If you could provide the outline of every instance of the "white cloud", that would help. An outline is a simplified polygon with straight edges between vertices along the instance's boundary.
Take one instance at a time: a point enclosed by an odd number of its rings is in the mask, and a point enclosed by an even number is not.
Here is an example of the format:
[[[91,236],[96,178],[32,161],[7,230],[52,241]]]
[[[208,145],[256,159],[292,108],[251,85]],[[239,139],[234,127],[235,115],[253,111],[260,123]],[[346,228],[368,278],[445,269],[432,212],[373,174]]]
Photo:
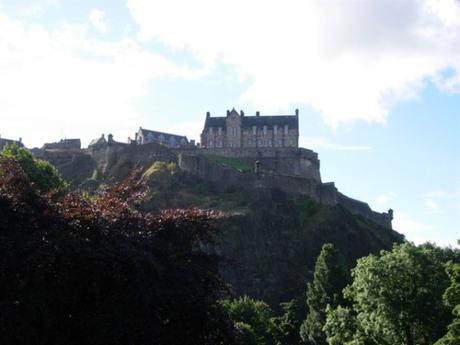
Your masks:
[[[357,119],[384,123],[392,104],[396,101],[417,97],[421,89],[428,80],[433,80],[443,90],[458,91],[460,83],[460,61],[457,57],[460,53],[460,5],[456,0],[358,1],[344,1],[262,0],[225,2],[210,0],[174,0],[166,1],[127,0],[129,10],[140,27],[139,38],[143,40],[156,39],[175,48],[189,51],[199,58],[210,68],[219,60],[236,67],[241,77],[249,78],[252,84],[242,98],[242,102],[248,102],[258,107],[278,109],[287,107],[293,103],[306,103],[322,113],[327,122],[332,125]],[[454,72],[450,77],[443,77],[442,73],[448,69]]]
[[[451,244],[449,240],[442,237],[442,235],[438,230],[436,226],[418,221],[414,219],[409,215],[404,213],[395,212],[393,222],[393,229],[404,234],[408,240],[412,241],[418,244],[424,243],[428,241],[438,243],[436,244],[445,246]]]
[[[365,151],[373,149],[371,146],[361,145],[348,145],[333,143],[328,139],[324,137],[302,137],[298,140],[301,147],[307,147],[315,150],[320,149],[334,150],[343,151]]]
[[[388,192],[380,195],[376,198],[375,202],[379,204],[386,204],[392,201],[397,197],[398,197],[398,194],[394,192]]]
[[[29,146],[38,146],[48,140],[59,140],[62,136],[71,137],[81,137],[85,143],[104,132],[111,132],[116,135],[116,139],[123,140],[137,128],[143,115],[137,105],[146,92],[146,84],[153,78],[165,76],[192,78],[195,73],[179,67],[159,55],[147,52],[141,48],[135,40],[127,39],[117,42],[103,42],[90,39],[87,32],[88,27],[86,23],[80,26],[65,26],[56,31],[49,31],[39,26],[26,26],[21,22],[0,14],[0,118],[4,121],[8,121],[8,133],[2,132],[3,137],[17,138],[27,133],[25,144]]]
[[[429,212],[434,213],[438,213],[440,212],[438,203],[430,199],[426,199],[428,200],[425,200],[424,205],[428,210]]]
[[[106,33],[108,30],[108,26],[106,22],[105,21],[105,17],[106,15],[104,11],[97,9],[92,9],[89,15],[89,20],[95,29],[101,33]]]

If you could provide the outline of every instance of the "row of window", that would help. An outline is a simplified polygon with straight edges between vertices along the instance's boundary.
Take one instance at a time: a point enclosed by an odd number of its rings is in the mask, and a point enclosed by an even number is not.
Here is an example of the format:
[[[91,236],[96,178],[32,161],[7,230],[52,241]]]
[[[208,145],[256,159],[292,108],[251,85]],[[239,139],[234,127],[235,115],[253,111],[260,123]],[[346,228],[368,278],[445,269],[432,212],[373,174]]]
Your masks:
[[[281,139],[273,141],[272,139],[262,140],[264,139],[260,139],[258,140],[257,141],[257,146],[260,147],[283,147],[283,140]],[[208,147],[224,148],[223,147],[223,141],[221,140],[217,140],[215,141],[209,138],[208,143]],[[255,147],[255,145],[256,141],[249,139],[246,143],[247,148],[248,147]],[[228,143],[228,147],[239,147],[236,142],[230,142]],[[295,146],[296,142],[294,139],[290,139],[289,142],[289,146]],[[288,145],[287,141],[284,145]]]
[[[237,132],[239,128],[234,127],[230,127],[229,129],[230,131],[230,135],[234,137],[238,136],[237,135]],[[283,127],[282,126],[274,125],[273,129],[274,135],[279,134],[277,133],[283,129]],[[265,124],[262,128],[263,134],[266,135],[267,133],[268,128]],[[289,130],[289,126],[288,125],[284,125],[284,134],[288,134]],[[222,135],[223,130],[221,126],[217,128],[217,133],[218,135]],[[255,136],[257,133],[257,126],[252,126],[252,132]],[[214,133],[214,128],[210,127],[208,131],[209,135]]]

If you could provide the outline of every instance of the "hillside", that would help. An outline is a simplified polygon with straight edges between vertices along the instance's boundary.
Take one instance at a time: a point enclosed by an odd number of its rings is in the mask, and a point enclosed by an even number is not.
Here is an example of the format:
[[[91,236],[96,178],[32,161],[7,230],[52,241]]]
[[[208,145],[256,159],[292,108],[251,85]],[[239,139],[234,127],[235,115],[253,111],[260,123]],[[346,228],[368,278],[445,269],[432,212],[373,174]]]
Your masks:
[[[140,206],[145,211],[157,212],[163,209],[194,207],[221,210],[225,215],[220,224],[221,233],[219,244],[206,250],[222,255],[225,259],[220,268],[223,278],[234,287],[236,295],[246,294],[266,301],[275,308],[281,302],[296,298],[303,298],[306,282],[310,280],[316,258],[323,243],[331,242],[344,254],[350,266],[360,257],[390,248],[394,242],[400,242],[403,238],[400,234],[365,217],[354,214],[341,204],[331,205],[322,204],[307,195],[279,188],[275,185],[268,185],[263,188],[250,188],[239,181],[241,187],[224,182],[233,176],[231,170],[238,170],[241,166],[227,166],[220,183],[180,169],[177,153],[157,145],[130,146],[126,145],[92,151],[56,151],[34,152],[38,156],[52,162],[72,184],[74,189],[93,189],[106,181],[122,179],[135,165],[140,165],[144,170],[143,178],[147,180],[150,187],[150,195]],[[223,169],[222,162],[215,162],[215,158],[205,160],[214,169]]]

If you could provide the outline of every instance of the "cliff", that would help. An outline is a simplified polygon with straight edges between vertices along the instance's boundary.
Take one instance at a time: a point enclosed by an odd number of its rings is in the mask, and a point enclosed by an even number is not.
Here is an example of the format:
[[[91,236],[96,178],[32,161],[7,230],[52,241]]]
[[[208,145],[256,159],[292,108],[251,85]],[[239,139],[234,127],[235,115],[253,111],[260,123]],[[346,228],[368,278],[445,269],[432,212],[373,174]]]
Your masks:
[[[170,150],[160,145],[152,144],[138,146],[113,143],[89,150],[77,150],[35,151],[36,155],[53,163],[71,183],[73,188],[92,189],[104,181],[123,178],[136,164],[144,168],[144,177],[150,185],[150,194],[141,206],[144,210],[156,212],[162,209],[194,207],[218,209],[224,212],[225,216],[220,222],[221,234],[218,244],[208,250],[220,254],[225,258],[221,266],[222,275],[234,288],[236,293],[263,299],[275,307],[281,302],[294,298],[303,298],[306,282],[310,279],[316,257],[323,243],[330,242],[335,244],[345,256],[351,267],[359,257],[385,249],[389,249],[393,243],[401,241],[403,237],[391,229],[390,215],[373,212],[367,204],[347,197],[339,192],[332,183],[322,183],[319,171],[319,159],[313,151],[301,149],[285,151],[245,153],[228,151],[223,153],[214,151],[191,149]]]

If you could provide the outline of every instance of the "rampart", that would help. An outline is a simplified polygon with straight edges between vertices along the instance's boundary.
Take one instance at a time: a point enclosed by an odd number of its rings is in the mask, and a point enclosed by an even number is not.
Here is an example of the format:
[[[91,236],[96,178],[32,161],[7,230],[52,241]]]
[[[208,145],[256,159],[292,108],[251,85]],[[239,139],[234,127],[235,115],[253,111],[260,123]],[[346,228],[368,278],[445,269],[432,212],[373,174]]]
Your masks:
[[[206,181],[213,183],[216,189],[223,191],[229,188],[235,188],[252,192],[259,190],[278,189],[290,193],[298,194],[307,196],[320,203],[326,205],[340,205],[353,214],[358,215],[367,220],[370,220],[384,227],[391,229],[392,213],[380,213],[372,211],[368,204],[348,197],[339,192],[333,183],[322,183],[316,179],[303,176],[284,175],[284,174],[263,171],[242,172],[209,159],[204,155],[183,152],[178,154],[178,164],[181,169],[199,177]]]
[[[318,182],[321,182],[320,169],[320,162],[317,153],[311,150],[300,148],[211,148],[201,149],[196,148],[192,149],[183,149],[173,150],[177,153],[190,154],[203,156],[210,155],[222,156],[229,158],[236,158],[253,166],[258,160],[261,173],[283,175],[294,177],[299,177],[313,179]]]

